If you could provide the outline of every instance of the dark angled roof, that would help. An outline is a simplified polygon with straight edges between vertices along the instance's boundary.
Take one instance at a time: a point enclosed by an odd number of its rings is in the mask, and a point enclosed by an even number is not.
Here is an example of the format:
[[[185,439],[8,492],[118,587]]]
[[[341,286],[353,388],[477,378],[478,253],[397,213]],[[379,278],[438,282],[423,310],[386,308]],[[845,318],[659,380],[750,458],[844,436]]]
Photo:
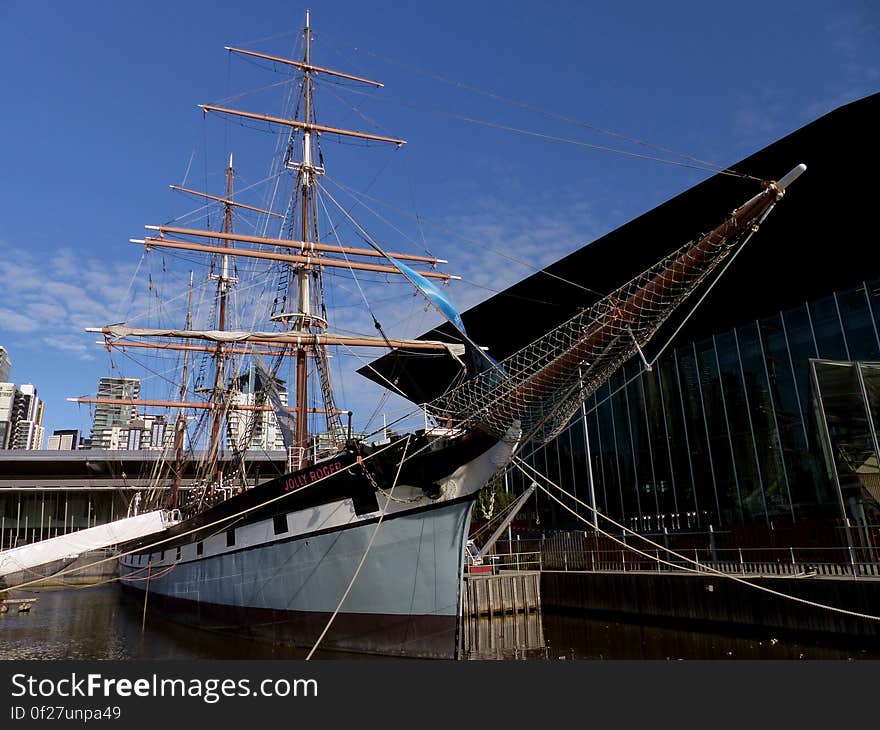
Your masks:
[[[880,242],[868,216],[878,203],[880,182],[872,177],[880,168],[876,137],[880,122],[880,94],[875,94],[835,110],[734,165],[735,170],[763,178],[779,178],[802,161],[807,168],[676,337],[676,342],[687,342],[827,294],[844,287],[880,276]],[[731,211],[760,190],[757,182],[718,174],[547,267],[548,271],[603,293],[613,290],[682,244],[717,225]],[[500,360],[590,304],[597,297],[538,272],[462,314],[470,337]],[[371,364],[417,402],[429,401],[441,393],[461,371],[447,359],[418,357],[403,353],[389,353]],[[688,310],[687,302],[654,339],[655,346],[665,341]],[[455,340],[452,328],[445,324],[421,337]],[[358,372],[381,383],[382,379],[365,367]]]

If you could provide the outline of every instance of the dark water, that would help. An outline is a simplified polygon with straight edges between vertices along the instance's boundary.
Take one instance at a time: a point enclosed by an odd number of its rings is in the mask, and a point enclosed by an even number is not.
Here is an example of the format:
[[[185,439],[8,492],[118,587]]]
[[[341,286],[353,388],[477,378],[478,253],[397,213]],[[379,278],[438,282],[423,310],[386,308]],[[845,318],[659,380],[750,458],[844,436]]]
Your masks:
[[[512,616],[471,622],[467,658],[476,659],[609,660],[851,660],[880,658],[880,646],[842,645],[833,641],[820,641],[810,638],[775,637],[772,633],[758,636],[741,629],[735,634],[636,624],[618,620],[589,618],[545,611],[539,614]]]
[[[142,609],[122,596],[117,585],[74,589],[43,590],[34,594],[38,599],[32,611],[20,614],[13,610],[0,616],[0,659],[304,659],[308,651],[191,629],[151,614],[147,616],[146,631],[141,635]],[[880,659],[880,647],[836,646],[832,643],[763,636],[736,635],[649,626],[545,612],[468,621],[464,631],[465,655],[468,659],[538,660],[603,659],[639,659],[662,660],[695,659],[845,659]],[[369,657],[328,651],[315,653],[315,659],[367,659]]]
[[[192,629],[148,612],[144,633],[141,634],[142,608],[123,595],[119,586],[107,586],[40,590],[31,594],[39,599],[29,613],[20,614],[11,609],[7,614],[0,614],[0,660],[17,659],[72,659],[76,660],[105,659],[117,660],[140,659],[304,659],[309,651]],[[344,655],[338,652],[316,653],[314,658],[360,658],[360,655]],[[15,597],[27,597],[23,592]]]

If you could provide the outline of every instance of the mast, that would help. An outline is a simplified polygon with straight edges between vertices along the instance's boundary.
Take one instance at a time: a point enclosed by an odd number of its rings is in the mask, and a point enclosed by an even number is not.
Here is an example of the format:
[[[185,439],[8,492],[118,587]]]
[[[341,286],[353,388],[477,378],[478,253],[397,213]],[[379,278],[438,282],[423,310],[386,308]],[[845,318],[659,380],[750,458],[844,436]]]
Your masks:
[[[308,464],[308,361],[306,347],[297,344],[296,351],[296,367],[295,396],[298,409],[295,423],[294,446],[301,467]],[[302,160],[300,168],[301,186],[301,240],[308,244],[312,239],[312,227],[310,223],[310,200],[314,169],[311,163],[311,130],[306,126],[303,131]],[[311,272],[311,264],[305,264],[297,267],[297,318],[295,329],[304,334],[309,333],[311,326],[310,317],[311,313],[309,288]],[[303,71],[304,121],[307,126],[312,120],[311,95],[312,73],[310,66],[310,14],[307,9],[304,33],[304,66]]]
[[[212,396],[212,420],[208,459],[209,474],[215,475],[217,466],[221,423],[224,417],[225,391],[224,375],[226,354],[224,343],[218,341],[214,352],[215,366]],[[218,282],[218,312],[217,329],[222,332],[226,329],[226,305],[230,279],[229,272],[229,257],[225,252],[222,256],[221,271],[217,278]],[[232,220],[233,155],[230,154],[226,178],[226,200],[224,204],[224,233],[231,234]],[[229,248],[229,238],[223,239],[223,248]],[[213,480],[210,489],[213,494]]]
[[[176,509],[178,505],[182,473],[183,451],[186,428],[186,417],[184,408],[182,405],[178,410],[175,426],[174,444],[175,452],[175,461],[171,499],[171,509]],[[186,401],[188,382],[188,361],[189,351],[184,351],[182,361],[182,371],[180,393],[180,402]],[[190,278],[186,319],[187,327],[191,326],[192,318],[193,273],[191,270]]]
[[[325,172],[318,145],[323,134],[370,143],[388,143],[400,148],[406,141],[398,138],[317,124],[314,104],[316,77],[330,76],[381,88],[382,83],[311,64],[310,11],[306,11],[302,62],[235,48],[229,51],[292,66],[301,74],[302,83],[298,111],[289,118],[202,104],[202,111],[279,125],[290,129],[284,166],[296,174],[284,215],[233,199],[233,156],[228,157],[225,195],[213,195],[173,184],[170,188],[225,206],[222,230],[199,229],[176,225],[147,226],[155,235],[130,241],[146,247],[198,252],[214,256],[210,279],[216,280],[214,329],[192,329],[192,274],[187,319],[183,330],[136,328],[114,325],[86,330],[103,334],[105,348],[151,348],[183,352],[183,376],[177,400],[137,401],[141,405],[178,409],[174,441],[174,486],[171,497],[172,507],[178,507],[187,423],[184,409],[204,409],[211,420],[205,462],[208,478],[208,497],[213,496],[219,475],[219,454],[228,412],[242,410],[261,412],[278,409],[270,406],[238,404],[230,396],[228,359],[236,355],[263,354],[278,358],[295,356],[294,406],[286,409],[294,413],[293,443],[298,469],[310,463],[310,414],[325,416],[334,449],[343,430],[339,416],[348,412],[335,407],[326,348],[338,346],[444,352],[458,359],[465,349],[459,343],[351,335],[329,332],[322,277],[325,268],[372,272],[411,279],[413,272],[399,261],[420,262],[432,269],[415,271],[418,276],[448,281],[461,278],[435,269],[447,261],[431,256],[388,252],[370,240],[370,247],[322,243],[318,225],[318,178]],[[277,288],[286,293],[284,311],[269,318],[281,324],[270,331],[238,331],[227,320],[227,298],[236,279],[229,265],[238,257],[278,262],[286,268]],[[283,218],[281,238],[233,233],[233,208]],[[214,357],[213,384],[200,392],[205,394],[205,401],[188,401],[189,352],[201,352]],[[323,407],[309,408],[310,358],[320,385]],[[103,402],[98,399],[76,398],[74,402]],[[172,342],[157,342],[155,338],[170,338]],[[185,237],[177,241],[166,235]],[[130,341],[132,337],[150,341]],[[377,258],[386,262],[370,263]]]

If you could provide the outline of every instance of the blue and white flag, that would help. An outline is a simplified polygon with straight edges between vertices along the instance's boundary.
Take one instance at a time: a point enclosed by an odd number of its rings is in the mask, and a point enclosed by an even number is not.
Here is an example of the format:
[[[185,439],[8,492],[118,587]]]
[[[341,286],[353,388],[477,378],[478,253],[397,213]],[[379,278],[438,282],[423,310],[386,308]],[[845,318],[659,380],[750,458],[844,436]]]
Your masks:
[[[465,326],[457,309],[444,292],[426,278],[406,265],[389,255],[385,254],[389,261],[403,273],[429,300],[461,333],[466,335]]]
[[[388,254],[383,252],[386,258],[403,273],[406,277],[464,337],[466,352],[468,353],[470,362],[476,373],[486,370],[489,365],[502,372],[500,365],[484,351],[473,343],[467,334],[464,323],[458,310],[445,293],[425,277]]]

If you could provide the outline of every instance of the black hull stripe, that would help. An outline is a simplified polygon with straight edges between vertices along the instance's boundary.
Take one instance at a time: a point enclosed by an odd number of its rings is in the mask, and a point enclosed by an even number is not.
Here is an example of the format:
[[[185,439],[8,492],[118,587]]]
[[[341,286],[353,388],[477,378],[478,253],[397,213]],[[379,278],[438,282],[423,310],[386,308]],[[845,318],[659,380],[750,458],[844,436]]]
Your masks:
[[[455,658],[458,620],[455,616],[340,613],[335,618],[330,630],[322,641],[321,648],[372,654],[419,658]],[[229,606],[202,602],[150,593],[148,606],[182,623],[208,630],[231,633],[260,640],[266,640],[311,650],[332,615],[326,612],[295,611]],[[143,589],[133,586],[123,586],[124,590],[143,604]]]
[[[168,529],[162,549],[173,550],[179,545],[193,544],[228,529],[272,518],[276,514],[296,512],[345,499],[353,499],[356,514],[364,514],[376,511],[377,506],[374,489],[364,476],[353,473],[352,467],[356,468],[354,454],[345,451],[337,460],[342,468],[323,481],[287,492],[285,486],[288,480],[315,470],[313,466],[272,480],[217,504]],[[419,455],[413,463],[408,462],[400,475],[400,482],[415,486],[449,475],[462,465],[486,452],[497,440],[475,432],[455,440],[445,447]],[[378,459],[387,460],[404,447],[404,438]],[[153,542],[150,538],[131,542],[131,549],[140,550]],[[381,467],[381,461],[372,461],[373,470]],[[240,518],[228,519],[239,512],[246,512]],[[223,523],[209,528],[205,526],[216,522]],[[186,536],[180,534],[192,530],[197,530]]]

